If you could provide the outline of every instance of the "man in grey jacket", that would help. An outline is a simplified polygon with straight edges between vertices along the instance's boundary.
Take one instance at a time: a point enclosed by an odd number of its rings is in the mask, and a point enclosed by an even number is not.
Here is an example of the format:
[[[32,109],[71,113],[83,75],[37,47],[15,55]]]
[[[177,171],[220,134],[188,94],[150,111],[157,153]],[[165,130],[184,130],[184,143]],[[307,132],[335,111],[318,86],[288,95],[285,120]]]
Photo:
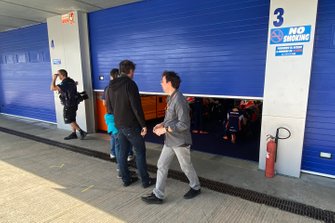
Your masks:
[[[162,75],[162,79],[161,84],[164,92],[168,94],[167,108],[164,120],[162,123],[156,125],[152,131],[157,135],[165,135],[165,142],[157,164],[158,169],[157,172],[157,179],[155,187],[152,193],[149,195],[142,197],[142,200],[149,204],[161,204],[165,196],[165,189],[168,172],[169,167],[175,153],[182,169],[189,181],[190,189],[184,196],[185,199],[189,199],[193,198],[201,193],[200,185],[198,177],[191,162],[190,151],[192,140],[190,130],[190,111],[188,103],[182,93],[178,90],[181,82],[180,78],[174,71],[165,71]]]

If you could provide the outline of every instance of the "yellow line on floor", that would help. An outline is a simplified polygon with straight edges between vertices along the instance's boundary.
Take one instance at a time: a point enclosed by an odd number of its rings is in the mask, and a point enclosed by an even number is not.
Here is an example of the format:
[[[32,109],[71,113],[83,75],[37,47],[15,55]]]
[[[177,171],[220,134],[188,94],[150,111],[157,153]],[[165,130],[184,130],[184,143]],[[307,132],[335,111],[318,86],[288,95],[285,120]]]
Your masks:
[[[80,192],[84,192],[94,187],[94,185],[90,185],[90,186]]]

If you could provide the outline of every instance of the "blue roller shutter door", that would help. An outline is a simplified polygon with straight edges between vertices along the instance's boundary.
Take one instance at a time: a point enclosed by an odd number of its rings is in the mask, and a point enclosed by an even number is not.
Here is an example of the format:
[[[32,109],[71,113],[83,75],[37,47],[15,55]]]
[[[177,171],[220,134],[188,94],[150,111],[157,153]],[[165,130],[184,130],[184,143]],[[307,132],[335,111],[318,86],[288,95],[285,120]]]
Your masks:
[[[319,1],[314,52],[313,63],[310,87],[309,100],[306,125],[302,163],[302,170],[311,171],[335,176],[335,2],[332,0],[324,0]],[[333,154],[331,159],[319,157],[321,152]]]
[[[182,80],[182,92],[196,94],[263,97],[263,92],[268,21],[269,1],[259,0],[243,0],[239,1],[219,0],[206,1],[198,0],[174,0],[170,1],[160,0],[147,0],[145,1],[100,11],[89,14],[89,23],[94,89],[102,90],[108,83],[108,74],[111,68],[116,67],[119,62],[124,59],[132,59],[137,65],[135,78],[142,92],[161,92],[160,82],[162,70],[174,70],[181,74]],[[105,80],[100,80],[103,75]]]
[[[53,92],[50,91],[51,73],[50,57],[48,43],[47,24],[42,24],[26,28],[0,33],[0,101],[1,105],[0,112],[8,114],[15,115],[52,122],[56,122],[54,99]]]

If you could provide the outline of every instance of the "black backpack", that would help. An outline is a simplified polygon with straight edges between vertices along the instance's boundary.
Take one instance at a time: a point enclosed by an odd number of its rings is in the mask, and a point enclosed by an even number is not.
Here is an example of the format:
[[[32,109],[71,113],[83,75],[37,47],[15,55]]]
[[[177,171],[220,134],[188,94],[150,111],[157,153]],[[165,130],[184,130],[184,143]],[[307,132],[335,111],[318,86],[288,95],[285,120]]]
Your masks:
[[[59,97],[63,105],[69,107],[73,106],[77,106],[78,104],[84,100],[88,99],[88,96],[85,91],[81,92],[77,92],[77,88],[76,83],[73,79],[69,78],[67,78],[63,81],[62,85],[63,84],[65,89],[64,90],[60,92],[60,96]]]

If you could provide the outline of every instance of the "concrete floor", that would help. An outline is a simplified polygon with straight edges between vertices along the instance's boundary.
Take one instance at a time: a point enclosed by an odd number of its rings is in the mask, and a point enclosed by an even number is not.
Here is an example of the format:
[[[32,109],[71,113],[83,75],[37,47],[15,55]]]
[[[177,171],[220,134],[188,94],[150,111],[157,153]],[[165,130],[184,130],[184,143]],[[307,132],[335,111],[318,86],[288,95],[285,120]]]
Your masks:
[[[247,201],[231,196],[204,189],[202,194],[193,200],[184,200],[182,196],[188,188],[187,184],[168,178],[167,189],[168,196],[163,205],[148,205],[141,201],[140,196],[151,192],[152,188],[144,189],[137,183],[126,188],[122,187],[121,182],[116,176],[114,163],[79,154],[0,132],[1,147],[0,152],[1,159],[0,164],[0,222],[7,222],[305,222],[318,222],[314,220],[266,206]]]
[[[277,176],[272,179],[266,179],[263,172],[257,169],[257,163],[203,153],[193,151],[192,158],[195,168],[200,176],[244,188],[264,193],[282,198],[293,200],[320,208],[333,211],[335,210],[335,180],[327,178],[303,174],[300,179],[293,178],[282,176]],[[119,181],[115,181],[113,164],[89,157],[67,151],[60,150],[55,147],[41,144],[28,140],[12,136],[5,134],[1,134],[1,170],[8,168],[20,175],[27,175],[34,174],[40,177],[46,169],[45,167],[41,169],[42,173],[35,173],[29,169],[40,162],[50,162],[54,160],[62,159],[67,160],[69,153],[72,160],[67,161],[70,163],[77,163],[76,167],[84,168],[88,167],[90,171],[95,171],[95,162],[103,162],[106,167],[97,170],[96,174],[92,174],[94,184],[87,183],[82,185],[82,190],[85,190],[85,186],[91,190],[90,185],[104,185],[112,180],[115,183],[118,191],[124,191],[128,194],[128,189],[123,189]],[[55,125],[23,119],[16,118],[0,115],[0,126],[54,140],[64,142],[63,137],[68,134],[68,131],[57,129]],[[86,140],[74,140],[67,143],[102,152],[108,152],[108,135],[104,134],[90,134]],[[174,181],[168,185],[168,195],[167,206],[172,205],[174,208],[177,203],[182,202],[182,195],[187,189],[187,185],[183,183],[169,179],[169,181]],[[224,205],[236,202],[235,199],[248,204],[257,206],[256,210],[267,208],[262,205],[256,204],[226,195],[204,190],[206,195],[201,197],[207,197],[207,194],[213,194],[213,201],[204,198],[205,201],[222,206],[221,203],[226,201],[228,196],[232,200]],[[48,181],[64,186],[60,181],[72,180],[86,177],[88,182],[91,176],[88,176],[86,170],[83,177],[79,168],[78,171],[71,172],[68,179],[59,172],[59,179],[55,180],[45,177]],[[161,145],[147,143],[148,153],[147,152],[148,163],[155,165],[159,156]],[[130,201],[137,203],[138,197],[145,192],[150,192],[150,190],[142,191],[139,186],[134,186],[137,190],[126,204],[124,209]],[[64,170],[65,163],[59,160],[59,162],[48,163],[53,167],[48,169]],[[118,219],[131,222],[139,219],[139,216],[133,216],[134,220],[127,214]],[[17,183],[15,180],[21,180],[17,178],[8,180],[0,179],[22,186],[22,182],[31,182],[27,179]],[[34,154],[34,150],[39,150],[37,156],[32,156],[36,162],[27,162],[31,159],[30,154]],[[172,169],[180,170],[178,164],[175,159],[172,165]],[[169,216],[165,221],[169,221],[174,218],[169,212],[162,215]],[[3,198],[1,189],[0,205],[2,206],[2,199],[8,200],[9,194]],[[217,219],[210,215],[206,220],[215,221],[222,221]],[[54,159],[50,160],[48,155],[42,155],[51,153],[52,150]],[[149,221],[156,219],[155,215],[144,220]],[[17,160],[17,162],[13,164],[6,159]],[[230,209],[229,213],[235,213],[235,209]],[[205,219],[197,215],[196,220]],[[101,170],[105,168],[109,171],[105,173]],[[233,215],[234,221],[242,221],[242,219],[235,219]],[[185,219],[178,221],[185,222],[189,221]],[[287,222],[296,218],[288,218]],[[289,213],[283,213],[283,215],[289,216]],[[121,199],[128,199],[128,195]],[[27,156],[28,160],[21,158]],[[38,185],[44,183],[37,181]],[[5,219],[0,215],[0,220]],[[1,179],[4,171],[1,171]],[[255,215],[253,220],[258,219]],[[26,164],[25,168],[20,166]],[[75,185],[75,182],[68,183]],[[223,211],[220,206],[220,213]],[[76,156],[79,160],[74,160]],[[219,208],[215,206],[215,211]],[[9,212],[5,216],[10,216]],[[18,187],[14,193],[17,193]],[[176,190],[178,195],[174,194]],[[32,197],[28,199],[37,199]],[[275,218],[274,221],[280,221]],[[8,142],[9,138],[13,139]],[[24,173],[20,173],[23,169]],[[220,196],[220,200],[216,201]],[[224,217],[226,220],[226,213]]]

